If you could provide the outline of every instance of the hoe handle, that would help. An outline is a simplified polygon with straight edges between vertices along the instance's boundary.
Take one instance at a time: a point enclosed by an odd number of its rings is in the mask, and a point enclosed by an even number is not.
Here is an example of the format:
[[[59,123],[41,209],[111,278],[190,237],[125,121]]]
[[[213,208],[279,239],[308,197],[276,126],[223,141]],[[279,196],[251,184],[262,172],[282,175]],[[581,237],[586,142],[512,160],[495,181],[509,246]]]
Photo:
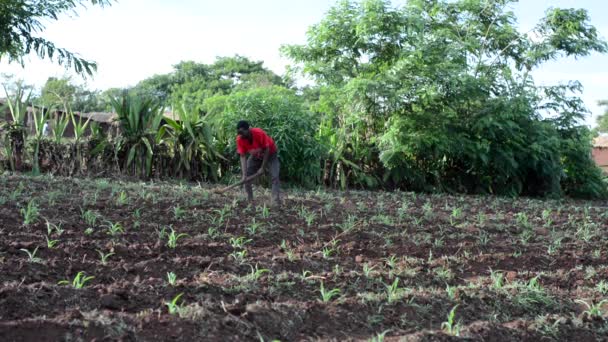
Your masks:
[[[239,186],[243,184],[251,181],[255,179],[261,175],[261,173],[257,173],[244,179],[238,182],[224,188],[216,191],[218,193],[223,193],[229,190]]]

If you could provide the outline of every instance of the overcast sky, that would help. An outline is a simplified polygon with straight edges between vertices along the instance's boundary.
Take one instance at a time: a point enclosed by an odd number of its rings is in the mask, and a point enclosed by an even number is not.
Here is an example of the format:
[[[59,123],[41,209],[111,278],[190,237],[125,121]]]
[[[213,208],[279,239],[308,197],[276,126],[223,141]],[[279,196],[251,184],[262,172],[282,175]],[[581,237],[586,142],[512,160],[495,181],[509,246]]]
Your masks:
[[[279,56],[279,46],[289,43],[304,43],[307,28],[319,21],[336,0],[179,0],[120,0],[110,7],[104,8],[93,7],[79,11],[79,17],[62,17],[60,21],[50,22],[42,36],[56,43],[98,63],[98,71],[93,80],[86,81],[89,88],[102,89],[135,85],[139,81],[154,74],[171,72],[173,65],[183,60],[192,60],[204,63],[212,63],[216,56],[231,56],[237,54],[264,61],[266,66],[281,75],[289,61]],[[544,66],[533,74],[539,84],[553,84],[570,80],[579,80],[585,88],[583,99],[594,115],[587,120],[588,125],[595,122],[595,117],[604,111],[597,104],[598,100],[608,99],[608,55],[593,55],[579,60],[565,59]],[[512,7],[518,17],[521,30],[526,31],[533,27],[548,7],[569,7],[584,8],[589,11],[592,23],[597,27],[604,39],[608,38],[608,0],[522,0]],[[48,61],[41,61],[34,57],[26,58],[26,68],[0,61],[0,73],[9,73],[39,87],[51,76],[59,77],[70,73]],[[392,4],[401,4],[406,0],[398,0]]]

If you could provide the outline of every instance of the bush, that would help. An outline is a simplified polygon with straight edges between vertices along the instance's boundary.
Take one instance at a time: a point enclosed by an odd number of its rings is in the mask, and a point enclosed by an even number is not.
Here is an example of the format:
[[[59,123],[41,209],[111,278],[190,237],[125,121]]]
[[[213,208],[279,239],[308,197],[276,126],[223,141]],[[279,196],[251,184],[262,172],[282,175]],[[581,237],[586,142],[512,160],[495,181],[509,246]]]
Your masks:
[[[220,148],[230,160],[229,171],[234,172],[237,165],[236,144],[236,123],[240,120],[248,120],[253,127],[262,128],[272,137],[277,145],[281,166],[281,179],[307,186],[318,184],[320,176],[320,161],[322,154],[322,149],[315,139],[315,135],[318,125],[318,120],[309,112],[304,109],[303,99],[299,97],[291,90],[277,86],[258,88],[240,91],[224,96],[217,96],[209,99],[206,104],[206,108],[215,119],[217,130],[217,137]]]

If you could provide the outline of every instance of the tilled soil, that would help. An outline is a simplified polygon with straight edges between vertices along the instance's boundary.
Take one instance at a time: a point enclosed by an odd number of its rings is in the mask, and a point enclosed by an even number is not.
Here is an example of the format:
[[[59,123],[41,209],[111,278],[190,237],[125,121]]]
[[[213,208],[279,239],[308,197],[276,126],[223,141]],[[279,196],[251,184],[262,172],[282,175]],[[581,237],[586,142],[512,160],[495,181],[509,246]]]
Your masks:
[[[377,192],[286,191],[282,209],[267,208],[268,193],[257,188],[258,202],[249,206],[237,191],[223,195],[214,194],[207,185],[132,182],[4,175],[0,177],[0,341],[134,341],[327,340],[448,341],[464,339],[486,341],[608,341],[607,305],[601,301],[608,296],[607,246],[608,206],[606,202],[563,201]],[[79,272],[92,277],[80,289],[72,283]],[[174,249],[169,243],[171,233],[178,237]],[[175,281],[170,285],[168,273],[175,274]],[[171,312],[169,303],[179,295]]]

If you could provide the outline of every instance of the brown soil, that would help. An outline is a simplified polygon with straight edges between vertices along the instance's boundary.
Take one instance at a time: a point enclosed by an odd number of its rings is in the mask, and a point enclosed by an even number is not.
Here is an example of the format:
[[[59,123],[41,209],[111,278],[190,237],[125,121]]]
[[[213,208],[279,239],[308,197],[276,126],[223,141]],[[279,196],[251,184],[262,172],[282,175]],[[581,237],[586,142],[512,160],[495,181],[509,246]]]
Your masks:
[[[367,340],[406,341],[448,341],[464,339],[486,341],[589,341],[608,340],[607,305],[598,305],[595,311],[586,306],[600,303],[608,293],[607,243],[608,204],[604,202],[516,200],[504,198],[371,192],[286,192],[282,210],[264,209],[269,194],[258,190],[259,204],[248,207],[237,191],[221,196],[212,193],[209,187],[189,184],[148,183],[0,175],[0,341],[175,341]],[[24,224],[24,210],[32,200],[40,211],[31,224]],[[79,271],[94,277],[81,288],[71,287],[72,280]],[[172,227],[176,234],[186,233],[172,249],[166,244]],[[320,291],[321,283],[326,291],[339,288],[338,294],[323,303]],[[179,309],[171,315],[166,304],[180,293]],[[446,328],[449,312],[455,307],[454,330]],[[120,224],[124,232],[109,234],[110,225]],[[168,284],[167,272],[176,274],[175,285]],[[35,251],[37,260],[31,260],[24,250]],[[47,247],[47,239],[59,241],[53,248]],[[103,264],[99,255],[112,253]],[[396,290],[389,296],[389,285],[396,284]],[[70,284],[57,284],[68,279]]]

